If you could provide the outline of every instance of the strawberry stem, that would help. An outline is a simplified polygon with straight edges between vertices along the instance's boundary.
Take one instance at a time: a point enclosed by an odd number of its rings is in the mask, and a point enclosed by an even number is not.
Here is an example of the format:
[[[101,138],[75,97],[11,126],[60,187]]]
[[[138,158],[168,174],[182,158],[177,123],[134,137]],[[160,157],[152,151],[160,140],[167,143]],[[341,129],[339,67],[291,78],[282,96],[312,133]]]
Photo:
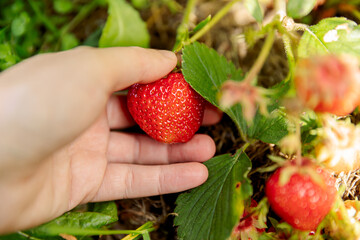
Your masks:
[[[250,142],[246,142],[241,148],[243,153],[244,152],[245,152],[246,149],[250,146]]]
[[[253,66],[252,67],[244,80],[244,82],[248,83],[248,84],[252,85],[253,80],[254,80],[262,68],[270,52],[274,42],[275,38],[275,30],[271,30],[268,35],[262,48],[260,53]]]
[[[18,234],[26,238],[26,239],[33,240],[41,240],[41,239],[34,237],[22,231],[18,231],[17,234]]]
[[[295,57],[292,48],[291,43],[291,39],[288,34],[284,34],[282,37],[283,42],[286,55],[288,60],[289,70],[288,75],[286,79],[286,81],[288,81],[292,79],[293,74],[295,70]]]
[[[280,22],[286,15],[286,1],[284,0],[275,0],[275,5],[276,15],[279,15],[280,17]]]
[[[189,0],[186,5],[185,12],[184,10],[184,15],[182,21],[177,30],[176,41],[173,51],[176,52],[180,51],[181,49],[184,45],[184,35],[187,35],[188,29],[189,27],[190,15],[193,11],[197,2],[197,0]]]
[[[295,131],[298,141],[301,143],[301,129],[300,122],[299,118],[296,117],[294,120],[295,124]],[[296,152],[296,162],[299,167],[302,163],[302,159],[301,155],[302,155],[301,145],[302,144],[299,144],[297,149]]]
[[[197,40],[213,27],[218,21],[226,15],[234,4],[241,0],[233,0],[227,4],[221,9],[220,9],[214,17],[200,30],[193,35],[189,40],[188,44],[190,44],[196,41]]]

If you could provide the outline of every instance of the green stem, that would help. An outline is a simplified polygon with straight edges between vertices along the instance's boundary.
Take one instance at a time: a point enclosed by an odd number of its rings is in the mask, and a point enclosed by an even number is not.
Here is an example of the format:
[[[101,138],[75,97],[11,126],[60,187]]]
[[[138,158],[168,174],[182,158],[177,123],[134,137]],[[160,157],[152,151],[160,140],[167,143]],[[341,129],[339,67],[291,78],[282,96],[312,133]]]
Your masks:
[[[258,74],[263,66],[270,52],[274,42],[275,38],[275,30],[271,30],[268,35],[263,46],[259,55],[249,72],[244,80],[244,82],[251,84]]]
[[[292,48],[291,44],[291,40],[289,36],[290,35],[284,34],[282,37],[283,42],[285,51],[287,58],[289,66],[289,71],[288,75],[286,79],[286,81],[289,81],[292,77],[295,70],[295,57]]]
[[[200,30],[193,35],[189,40],[188,44],[192,43],[199,39],[201,37],[208,31],[222,18],[226,15],[234,4],[241,0],[233,0],[227,4],[221,9],[220,9],[214,17]]]
[[[197,2],[197,0],[189,0],[186,7],[184,15],[182,22],[181,26],[182,24],[186,28],[189,23],[190,19],[190,15],[193,11],[193,9],[194,9]]]
[[[189,0],[187,3],[182,21],[177,30],[176,43],[173,49],[174,52],[176,52],[180,51],[183,46],[183,37],[187,32],[190,19],[190,15],[191,13],[194,9],[197,2],[197,0]]]
[[[296,163],[299,165],[297,166],[301,166],[302,161],[301,157],[302,158],[301,140],[301,129],[300,120],[299,118],[295,118],[295,133],[299,142],[300,142],[299,146],[296,151]]]
[[[152,227],[147,229],[137,230],[112,230],[92,229],[77,229],[79,228],[73,229],[65,227],[64,228],[60,227],[54,227],[50,229],[46,232],[46,233],[50,235],[57,235],[63,233],[65,233],[71,235],[103,235],[124,234],[140,234],[142,235],[152,231],[156,229]]]
[[[359,11],[355,9],[353,9],[352,13],[354,16],[355,17],[356,17],[359,22],[360,20],[360,11]]]
[[[82,7],[76,16],[66,25],[61,28],[60,33],[59,41],[57,43],[55,47],[55,50],[59,50],[60,48],[62,39],[65,34],[71,31],[83,20],[98,6],[98,1],[92,1],[88,4],[83,6]]]
[[[252,144],[250,142],[246,142],[241,148],[243,153],[244,151],[245,153],[245,150]]]
[[[243,81],[244,82],[250,84],[251,84],[260,71],[270,52],[274,42],[275,38],[275,30],[271,28],[259,55],[251,69],[246,77]],[[241,138],[246,142],[248,142],[247,138],[243,132],[240,125],[237,124],[237,128]]]
[[[43,240],[32,236],[31,236],[28,234],[24,232],[20,231],[17,232],[17,233],[22,236],[25,237],[30,240]]]
[[[59,32],[60,33],[56,26],[53,24],[45,14],[43,14],[37,5],[33,0],[28,0],[29,3],[31,8],[32,8],[38,18],[44,23],[45,27],[49,29],[55,36],[59,36]]]
[[[61,31],[61,36],[62,36],[68,32],[69,32],[72,30],[83,20],[98,6],[98,1],[91,1],[90,3],[86,5],[81,7],[80,11],[78,13],[68,24],[61,28],[60,33]]]
[[[284,0],[275,0],[275,9],[277,14],[282,14],[284,15],[280,17],[285,17],[286,15],[286,1]],[[282,20],[281,18],[280,20]]]
[[[246,135],[244,133],[240,125],[241,124],[236,123],[236,126],[241,139],[245,142],[247,143],[249,142]],[[237,122],[236,120],[235,122]]]
[[[142,235],[143,236],[143,240],[151,240],[150,237],[149,233],[147,232]]]

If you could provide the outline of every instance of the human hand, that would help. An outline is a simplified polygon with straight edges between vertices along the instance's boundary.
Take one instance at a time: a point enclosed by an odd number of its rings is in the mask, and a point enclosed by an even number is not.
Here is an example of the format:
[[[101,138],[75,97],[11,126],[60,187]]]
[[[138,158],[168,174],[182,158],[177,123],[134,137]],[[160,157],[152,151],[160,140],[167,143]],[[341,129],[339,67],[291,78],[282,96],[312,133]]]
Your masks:
[[[111,130],[126,128],[134,123],[127,111],[124,98],[112,94],[116,91],[124,89],[135,83],[146,83],[154,81],[162,77],[172,70],[176,64],[176,57],[172,52],[137,48],[119,48],[97,49],[82,47],[69,51],[39,55],[24,61],[0,74],[0,193],[1,197],[0,212],[0,234],[35,226],[56,217],[82,203],[155,195],[182,191],[202,184],[207,178],[207,168],[200,163],[212,157],[215,151],[215,145],[212,139],[205,135],[196,135],[188,143],[168,145],[157,142],[146,136],[121,132]],[[211,124],[219,120],[220,116],[214,111],[205,111],[204,123]]]

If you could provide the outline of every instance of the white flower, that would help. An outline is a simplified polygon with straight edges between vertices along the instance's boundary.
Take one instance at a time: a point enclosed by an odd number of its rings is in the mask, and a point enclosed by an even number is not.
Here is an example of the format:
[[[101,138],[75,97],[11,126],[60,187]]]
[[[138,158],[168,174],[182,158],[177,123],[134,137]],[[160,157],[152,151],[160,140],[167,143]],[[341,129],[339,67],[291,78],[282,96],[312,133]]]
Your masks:
[[[324,126],[320,135],[320,143],[315,147],[316,153],[316,158],[326,166],[336,172],[356,170],[360,167],[360,126],[356,126],[348,121],[341,120],[337,121],[332,118],[327,118],[325,121]]]

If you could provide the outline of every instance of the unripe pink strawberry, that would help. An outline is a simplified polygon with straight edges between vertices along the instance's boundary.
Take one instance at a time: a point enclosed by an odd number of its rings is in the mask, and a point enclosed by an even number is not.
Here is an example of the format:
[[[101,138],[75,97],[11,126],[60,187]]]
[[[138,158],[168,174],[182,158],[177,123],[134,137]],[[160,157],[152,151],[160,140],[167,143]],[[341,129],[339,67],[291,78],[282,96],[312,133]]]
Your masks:
[[[300,59],[299,60],[296,67],[295,80],[295,84],[298,96],[303,102],[305,106],[317,112],[325,113],[326,112],[338,115],[346,115],[350,113],[356,108],[359,103],[360,97],[360,74],[358,61],[355,57],[348,55],[343,55],[339,56],[335,55],[323,55]]]
[[[166,143],[173,143],[186,142],[190,140],[199,128],[202,122],[204,111],[205,101],[185,80],[182,73],[170,73],[167,77],[152,83],[146,84],[135,84],[129,88],[127,102],[130,113],[138,125],[151,137],[158,141]]]

